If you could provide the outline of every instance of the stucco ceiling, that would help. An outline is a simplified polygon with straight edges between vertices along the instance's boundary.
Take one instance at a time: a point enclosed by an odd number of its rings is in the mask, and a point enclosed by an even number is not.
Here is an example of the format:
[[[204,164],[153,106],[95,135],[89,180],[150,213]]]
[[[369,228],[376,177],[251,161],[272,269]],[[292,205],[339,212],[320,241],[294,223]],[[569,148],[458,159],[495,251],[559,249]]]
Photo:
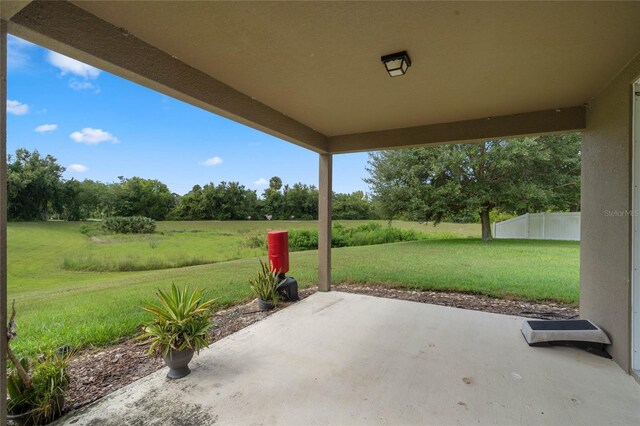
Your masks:
[[[75,1],[76,5],[240,91],[328,136],[449,122],[579,105],[589,101],[637,52],[640,45],[640,2],[607,3],[469,2],[318,2],[310,3],[154,1],[126,2]],[[408,50],[413,65],[404,77],[389,78],[380,62],[379,56],[401,50]]]

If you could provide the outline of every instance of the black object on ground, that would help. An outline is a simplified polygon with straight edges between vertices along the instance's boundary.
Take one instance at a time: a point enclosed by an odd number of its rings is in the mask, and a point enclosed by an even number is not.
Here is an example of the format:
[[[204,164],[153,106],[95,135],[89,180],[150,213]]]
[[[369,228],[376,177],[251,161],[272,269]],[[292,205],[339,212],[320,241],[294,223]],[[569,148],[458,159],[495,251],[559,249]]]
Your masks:
[[[283,280],[277,288],[279,294],[283,301],[295,301],[299,300],[298,289],[298,284],[296,280],[292,277],[286,277],[283,273],[278,277]]]
[[[529,346],[535,347],[542,346],[569,346],[579,348],[599,356],[611,359],[611,355],[607,352],[605,347],[612,343],[604,331],[591,322],[583,319],[583,320],[524,320],[521,329],[522,334]]]

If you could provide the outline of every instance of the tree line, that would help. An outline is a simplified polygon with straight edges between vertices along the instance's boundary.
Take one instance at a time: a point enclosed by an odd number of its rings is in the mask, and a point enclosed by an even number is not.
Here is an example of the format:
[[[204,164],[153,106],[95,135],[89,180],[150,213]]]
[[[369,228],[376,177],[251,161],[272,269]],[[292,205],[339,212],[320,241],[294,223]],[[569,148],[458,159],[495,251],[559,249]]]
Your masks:
[[[490,223],[498,214],[505,218],[530,212],[551,211],[577,211],[580,204],[580,174],[581,136],[575,133],[505,140],[501,139],[473,143],[377,152],[370,154],[367,168],[372,197],[359,190],[349,194],[333,193],[333,219],[403,219],[424,222],[481,222],[483,239],[492,239]],[[262,195],[236,182],[209,183],[203,186],[195,185],[190,192],[182,196],[171,192],[164,183],[153,179],[119,177],[118,182],[106,183],[89,180],[62,179],[64,169],[53,156],[19,149],[8,160],[8,215],[10,220],[45,220],[52,218],[79,220],[117,216],[144,216],[159,220],[305,220],[318,219],[318,188],[298,182],[288,186],[277,176],[272,177]]]
[[[268,186],[261,195],[237,182],[208,183],[203,186],[195,185],[190,192],[182,196],[171,192],[167,185],[158,180],[138,177],[119,177],[117,182],[107,183],[90,180],[63,179],[65,168],[58,163],[55,157],[21,148],[8,157],[8,219],[16,221],[48,220],[53,218],[73,221],[120,216],[143,216],[158,220],[306,220],[317,219],[318,201],[318,191],[315,186],[298,183],[286,186],[279,177],[272,177]],[[349,194],[336,193],[333,198],[335,219],[377,219],[378,215],[367,195],[360,190]]]

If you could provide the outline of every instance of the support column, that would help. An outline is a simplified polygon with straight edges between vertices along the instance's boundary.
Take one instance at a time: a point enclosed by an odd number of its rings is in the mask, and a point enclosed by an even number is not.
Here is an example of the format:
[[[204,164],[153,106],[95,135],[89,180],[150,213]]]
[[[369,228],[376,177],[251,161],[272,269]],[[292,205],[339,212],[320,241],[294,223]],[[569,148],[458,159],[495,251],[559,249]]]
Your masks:
[[[332,222],[331,218],[332,214],[332,154],[319,154],[319,193],[318,218],[318,290],[323,292],[330,291],[331,283],[331,232]]]
[[[6,378],[7,358],[6,352],[7,336],[7,220],[7,179],[6,132],[7,76],[7,22],[0,19],[0,352],[0,425],[7,425],[7,382]]]

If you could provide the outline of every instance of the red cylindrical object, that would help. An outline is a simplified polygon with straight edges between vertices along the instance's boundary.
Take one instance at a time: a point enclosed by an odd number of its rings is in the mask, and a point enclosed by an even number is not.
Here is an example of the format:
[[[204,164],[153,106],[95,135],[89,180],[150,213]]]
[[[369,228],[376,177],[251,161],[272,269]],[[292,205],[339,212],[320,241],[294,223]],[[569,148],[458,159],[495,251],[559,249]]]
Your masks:
[[[280,230],[278,231],[274,231],[268,232],[268,256],[272,270],[283,274],[289,272],[289,262],[288,239],[288,231],[284,230]]]

